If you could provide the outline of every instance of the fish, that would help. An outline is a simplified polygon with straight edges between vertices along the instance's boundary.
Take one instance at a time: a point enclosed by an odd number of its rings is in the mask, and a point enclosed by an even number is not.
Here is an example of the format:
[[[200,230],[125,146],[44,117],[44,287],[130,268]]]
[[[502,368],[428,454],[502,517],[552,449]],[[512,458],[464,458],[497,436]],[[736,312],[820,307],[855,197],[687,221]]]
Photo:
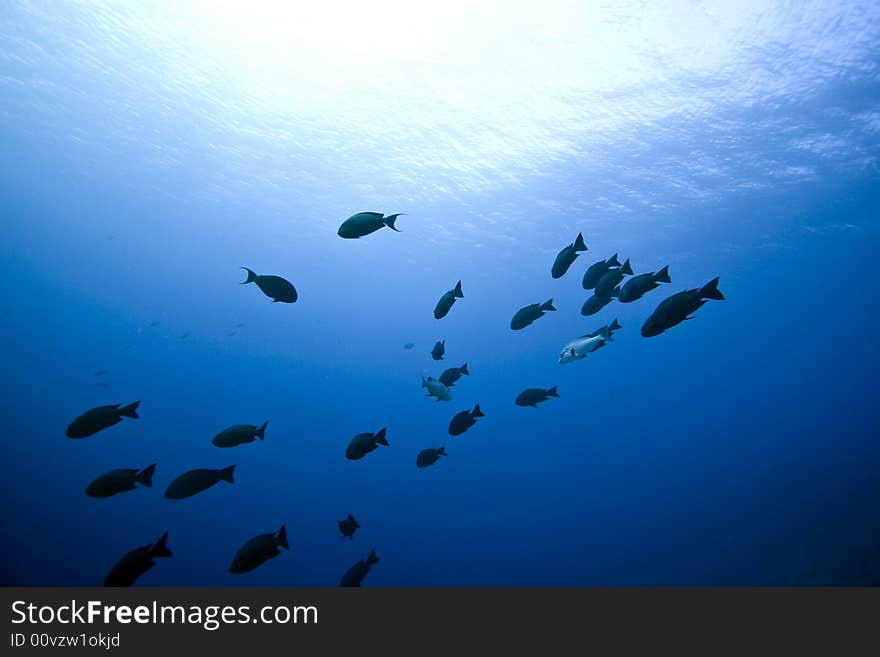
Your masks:
[[[597,313],[600,311],[613,300],[613,296],[597,296],[594,292],[583,304],[580,310],[580,314],[584,316],[589,316]]]
[[[362,458],[367,454],[375,450],[380,445],[389,446],[386,436],[386,428],[382,428],[377,433],[359,433],[352,438],[346,449],[346,458],[350,460],[358,460]]]
[[[338,235],[343,238],[350,239],[357,239],[370,234],[386,226],[396,232],[402,232],[394,226],[396,219],[405,213],[386,215],[375,212],[360,212],[351,216],[342,223],[338,230]]]
[[[695,312],[709,299],[718,300],[725,300],[724,296],[717,286],[720,278],[716,277],[700,288],[689,289],[675,294],[662,301],[644,323],[641,329],[641,336],[646,337],[654,337],[684,321],[692,319],[691,314]]]
[[[110,371],[103,369],[98,369],[93,372],[94,377],[95,376],[104,376],[110,373],[108,372]]]
[[[117,469],[111,470],[101,475],[90,483],[85,490],[86,495],[97,498],[106,498],[124,492],[135,490],[137,483],[148,488],[152,487],[152,477],[158,464],[154,463],[141,470],[133,469]]]
[[[171,557],[172,553],[167,546],[168,533],[166,531],[155,543],[141,546],[127,553],[117,561],[105,578],[103,586],[108,587],[130,587],[142,575],[156,565],[154,559],[160,557]]]
[[[140,403],[139,400],[124,406],[118,404],[95,407],[85,412],[72,421],[65,431],[68,438],[79,439],[88,437],[102,430],[121,422],[123,416],[138,420],[139,416],[136,411]]]
[[[419,452],[416,459],[416,464],[419,469],[433,465],[438,460],[440,456],[447,456],[444,446],[442,446],[436,449],[432,448],[425,449]]]
[[[614,288],[612,295],[618,299],[621,303],[629,303],[640,299],[644,294],[658,287],[660,283],[671,283],[668,271],[668,266],[664,266],[660,271],[638,275],[629,279],[622,287],[619,285]]]
[[[460,379],[462,375],[469,375],[467,363],[464,363],[462,366],[449,368],[442,373],[438,379],[439,382],[448,388],[454,386],[456,382]]]
[[[233,475],[236,465],[232,465],[222,469],[209,469],[205,468],[189,470],[176,478],[169,484],[164,494],[166,499],[183,499],[191,497],[213,486],[220,481],[234,483]]]
[[[556,385],[548,389],[534,388],[526,389],[517,396],[515,402],[516,405],[526,407],[537,407],[537,404],[546,400],[552,397],[559,397]]]
[[[594,289],[596,285],[603,275],[613,268],[620,267],[621,265],[617,258],[617,254],[614,254],[610,259],[599,261],[590,266],[586,271],[582,280],[582,287],[586,290]]]
[[[257,287],[268,297],[274,302],[293,303],[297,301],[298,297],[297,291],[292,283],[282,277],[273,275],[258,275],[251,270],[245,267],[240,267],[247,272],[247,278],[242,284],[256,283]]]
[[[454,288],[444,293],[438,301],[433,312],[435,319],[441,319],[447,315],[457,298],[465,298],[462,292],[461,281],[459,280]]]
[[[228,571],[234,574],[240,574],[251,571],[258,567],[267,561],[281,554],[279,546],[289,551],[290,547],[288,542],[286,526],[282,525],[277,533],[267,533],[258,535],[248,540],[236,553]]]
[[[552,298],[542,304],[537,303],[528,305],[519,309],[511,319],[510,326],[511,330],[519,330],[525,328],[544,315],[545,312],[552,311],[557,311],[553,304]]]
[[[263,440],[265,439],[265,432],[268,422],[267,420],[260,426],[246,424],[234,425],[225,429],[216,435],[212,440],[212,444],[218,447],[225,448],[233,447],[238,445],[255,442],[256,438]]]
[[[598,297],[610,297],[615,287],[624,279],[625,275],[632,275],[633,271],[628,258],[620,267],[608,270],[599,280],[596,284],[594,291],[594,295]]]
[[[403,345],[405,350],[410,350],[414,348],[415,344],[416,343],[409,342]]]
[[[445,341],[437,341],[432,349],[431,354],[432,359],[436,361],[438,360],[442,360],[445,353]]]
[[[608,327],[604,327],[595,335],[589,334],[582,336],[573,340],[566,345],[560,354],[559,359],[559,364],[567,364],[584,358],[589,354],[604,346],[609,342],[613,341],[612,332]]]
[[[352,515],[349,513],[346,519],[338,521],[338,525],[341,536],[350,538],[352,540],[355,532],[360,526]]]
[[[379,558],[376,555],[375,550],[372,549],[366,560],[360,560],[345,572],[340,581],[339,587],[359,587],[373,565],[379,562]]]
[[[575,241],[562,249],[558,254],[555,259],[551,269],[551,274],[554,279],[561,278],[568,270],[578,256],[580,251],[587,251],[588,247],[585,245],[582,233],[579,233]]]
[[[480,417],[485,417],[480,408],[478,403],[472,411],[465,410],[458,413],[454,416],[450,422],[448,429],[449,434],[455,436],[460,435],[476,424],[476,419]]]
[[[446,385],[430,376],[426,378],[422,377],[422,387],[428,390],[426,396],[431,397],[431,396],[435,397],[437,401],[447,401],[451,400],[451,393]]]

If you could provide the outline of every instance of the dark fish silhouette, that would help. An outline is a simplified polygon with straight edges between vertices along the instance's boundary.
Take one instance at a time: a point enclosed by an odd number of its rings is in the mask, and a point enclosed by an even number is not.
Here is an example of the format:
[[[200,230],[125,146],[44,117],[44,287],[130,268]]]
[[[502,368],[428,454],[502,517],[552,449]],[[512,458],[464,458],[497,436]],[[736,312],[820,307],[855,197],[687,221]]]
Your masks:
[[[622,265],[617,258],[617,254],[614,254],[611,258],[597,262],[590,266],[585,273],[582,282],[583,288],[587,290],[594,289],[596,285],[603,275],[612,268],[619,267]]]
[[[247,279],[240,284],[256,283],[257,287],[268,297],[274,302],[293,303],[297,301],[298,295],[294,285],[282,277],[273,275],[258,275],[251,270],[245,267],[240,267],[247,272]]]
[[[456,381],[460,379],[462,375],[469,375],[467,363],[465,363],[461,366],[446,369],[439,377],[438,381],[448,388],[455,385]]]
[[[659,287],[659,283],[671,283],[668,271],[668,266],[664,266],[661,270],[632,277],[622,286],[615,287],[612,293],[621,303],[628,303],[640,299],[643,295],[652,290]]]
[[[437,341],[432,349],[431,354],[432,359],[436,361],[438,360],[442,360],[445,353],[445,341]]]
[[[338,521],[338,525],[340,533],[343,537],[347,537],[353,540],[353,536],[355,532],[360,526],[352,515],[349,513],[346,519]]]
[[[519,330],[531,324],[537,319],[543,316],[545,312],[552,311],[557,311],[553,304],[552,298],[542,304],[537,303],[528,305],[518,310],[510,321],[510,328],[513,330]]]
[[[344,221],[340,226],[338,230],[338,235],[343,238],[350,239],[356,239],[370,234],[386,226],[397,232],[401,232],[394,226],[395,220],[404,213],[385,215],[375,212],[361,212],[353,215]]]
[[[517,396],[515,401],[516,405],[526,407],[537,407],[537,404],[546,400],[552,397],[558,397],[557,388],[558,387],[554,386],[548,389],[533,388],[527,389],[522,392]]]
[[[104,369],[99,369],[94,371],[94,376],[103,376],[109,374],[109,371]]]
[[[724,300],[724,296],[717,286],[720,279],[716,277],[702,287],[683,291],[675,294],[662,301],[641,327],[641,334],[644,338],[656,336],[686,320],[693,319],[689,316],[700,308],[707,299]]]
[[[461,285],[461,281],[459,280],[454,288],[444,293],[436,304],[434,311],[434,316],[436,319],[440,319],[446,316],[457,298],[463,298],[463,295]]]
[[[410,342],[405,344],[404,345],[404,349],[407,350],[412,350],[415,345],[415,343]]]
[[[584,316],[589,316],[597,313],[601,310],[614,299],[611,295],[605,296],[597,296],[594,292],[583,304],[579,313]]]
[[[416,464],[419,469],[433,465],[438,460],[440,456],[447,456],[445,449],[446,448],[442,447],[436,449],[432,448],[424,449],[417,454]]]
[[[98,498],[106,498],[124,492],[136,489],[136,484],[140,484],[145,487],[152,487],[152,477],[155,471],[156,465],[155,463],[141,470],[133,469],[114,469],[103,474],[90,483],[84,491],[88,496]]]
[[[127,587],[132,585],[138,577],[145,573],[155,565],[154,558],[161,557],[171,557],[172,553],[167,546],[168,533],[166,531],[155,543],[139,547],[125,554],[113,567],[104,580],[104,587]]]
[[[561,278],[568,270],[578,256],[579,252],[589,250],[585,244],[582,233],[579,233],[575,241],[562,249],[556,257],[551,269],[551,274],[554,279]]]
[[[139,400],[125,406],[119,404],[100,406],[89,410],[79,416],[68,426],[66,433],[67,437],[76,439],[88,437],[121,421],[122,417],[128,417],[134,419],[140,418],[136,411],[141,401]]]
[[[251,571],[280,554],[279,546],[286,550],[290,549],[287,537],[286,526],[282,525],[277,533],[267,533],[256,536],[247,541],[236,553],[229,570],[232,574],[239,574]]]
[[[216,435],[212,440],[212,444],[218,447],[225,448],[253,442],[258,438],[263,441],[265,437],[265,432],[268,422],[266,421],[260,426],[246,424],[238,425],[234,425],[225,429]]]
[[[168,486],[164,495],[166,499],[182,499],[190,497],[211,487],[222,480],[234,484],[233,474],[236,466],[232,465],[222,469],[194,469],[186,472],[174,479]]]
[[[632,275],[633,271],[631,267],[629,259],[627,259],[622,266],[617,268],[608,270],[599,280],[596,284],[594,291],[594,295],[598,297],[607,297],[611,296],[614,289],[623,279],[627,275]]]
[[[346,449],[346,458],[350,460],[358,460],[362,458],[367,454],[375,450],[380,445],[389,446],[386,437],[386,429],[384,427],[375,433],[359,433],[352,438]]]
[[[348,569],[342,577],[339,586],[342,587],[359,587],[364,579],[367,575],[374,564],[379,562],[379,558],[375,555],[375,550],[372,550],[366,560],[360,560]]]
[[[478,403],[472,411],[465,410],[458,413],[454,416],[450,422],[448,430],[451,435],[456,436],[462,434],[475,424],[477,418],[486,416],[482,412]]]

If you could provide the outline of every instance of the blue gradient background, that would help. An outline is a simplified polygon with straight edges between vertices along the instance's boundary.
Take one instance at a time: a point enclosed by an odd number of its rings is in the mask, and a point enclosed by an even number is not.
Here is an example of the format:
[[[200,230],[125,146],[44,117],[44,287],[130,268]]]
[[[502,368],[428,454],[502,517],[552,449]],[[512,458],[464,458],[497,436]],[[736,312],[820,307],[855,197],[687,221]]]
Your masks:
[[[875,2],[609,4],[588,9],[564,2],[416,7],[387,1],[334,18],[335,5],[285,10],[282,4],[81,2],[5,2],[0,11],[0,159],[3,378],[2,585],[93,585],[123,553],[168,531],[173,558],[160,560],[138,585],[335,585],[346,568],[375,548],[380,558],[364,585],[634,585],[869,584],[880,579],[877,304],[880,191],[880,8]],[[640,273],[668,265],[673,281],[632,304],[613,303],[590,319],[579,316],[584,268],[616,251]],[[717,277],[727,301],[709,301],[692,320],[652,340],[639,337],[639,326],[664,296]],[[245,539],[287,524],[292,550],[246,576],[227,573],[233,554]],[[138,400],[140,416],[80,442],[63,436],[69,420],[91,406]],[[107,469],[158,464],[153,487],[98,501],[83,495],[86,484]],[[236,482],[177,503],[161,497],[166,485],[183,470],[237,464]],[[556,364],[564,343],[617,317],[623,326],[611,345],[578,364]],[[354,242],[336,237],[338,223],[360,209],[404,213],[397,226]],[[254,286],[240,286],[241,266],[291,279],[301,294],[296,305],[271,304]],[[419,377],[466,361],[471,369],[446,404],[424,398]],[[228,424],[269,422],[265,441],[225,451],[212,447],[211,438]],[[350,436],[386,426],[390,445],[355,463],[343,457]],[[554,255],[581,230],[590,248],[559,281],[548,275]],[[507,328],[516,308],[552,297],[558,310],[520,333]],[[445,432],[451,415],[478,402],[487,416],[460,438]],[[535,410],[512,404],[522,388],[555,386],[561,395]],[[432,319],[433,304],[461,278],[465,296],[441,322]],[[428,470],[415,469],[417,451],[444,444],[450,455]],[[340,538],[335,523],[351,512],[362,525],[353,542]],[[435,364],[428,353],[436,339],[446,339],[447,361]]]

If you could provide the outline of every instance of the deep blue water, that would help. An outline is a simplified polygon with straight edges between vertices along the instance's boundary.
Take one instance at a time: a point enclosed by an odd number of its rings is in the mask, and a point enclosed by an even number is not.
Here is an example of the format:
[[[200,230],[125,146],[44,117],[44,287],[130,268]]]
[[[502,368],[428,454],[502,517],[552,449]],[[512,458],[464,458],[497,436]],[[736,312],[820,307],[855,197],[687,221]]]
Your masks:
[[[342,20],[320,7],[293,15],[270,3],[246,10],[197,4],[6,2],[0,10],[0,163],[4,451],[1,584],[97,585],[120,555],[167,532],[172,553],[137,582],[142,585],[336,585],[343,571],[374,548],[380,558],[364,585],[552,585],[867,584],[880,579],[877,292],[880,273],[880,7],[874,2],[671,4],[650,11],[634,2],[579,10],[578,4],[417,8],[385,2]],[[592,318],[579,315],[585,267],[616,252],[642,274],[669,264],[672,281],[631,304],[612,303]],[[718,276],[726,301],[708,301],[694,318],[653,339],[641,338],[639,326],[663,298]],[[292,549],[244,576],[227,572],[234,553],[246,539],[286,524]],[[67,423],[89,407],[140,400],[139,416],[83,440],[65,438]],[[83,494],[87,484],[107,469],[158,464],[153,487],[95,500]],[[185,469],[234,465],[237,479],[180,502],[162,498],[166,485]],[[623,324],[613,343],[575,364],[556,363],[563,344],[616,318]],[[340,221],[357,211],[402,212],[397,233],[384,229],[358,241],[337,237]],[[290,279],[301,295],[295,304],[273,304],[245,279],[241,266]],[[467,361],[470,370],[445,403],[426,398],[419,378]],[[227,425],[267,421],[266,440],[223,451],[211,438]],[[388,426],[388,443],[358,462],[343,456],[352,435]],[[581,231],[589,248],[560,280],[549,277],[554,256]],[[519,333],[507,326],[518,307],[552,298],[557,309]],[[450,417],[478,402],[487,416],[461,437],[447,435]],[[560,396],[534,409],[513,405],[521,389],[557,385]],[[461,279],[465,295],[441,321],[431,315],[438,297]],[[415,468],[418,450],[444,445],[449,455],[431,468]],[[340,537],[335,523],[351,512],[362,525],[352,541]],[[428,353],[436,340],[446,339],[446,360],[436,364]],[[354,36],[385,26],[368,45]]]

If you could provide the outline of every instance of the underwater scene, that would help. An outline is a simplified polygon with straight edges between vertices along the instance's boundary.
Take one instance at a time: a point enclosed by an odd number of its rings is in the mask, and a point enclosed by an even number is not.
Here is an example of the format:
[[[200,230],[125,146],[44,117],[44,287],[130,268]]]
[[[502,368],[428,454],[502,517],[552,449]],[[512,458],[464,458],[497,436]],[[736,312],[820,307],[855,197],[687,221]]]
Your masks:
[[[12,0],[0,5],[0,160],[4,461],[0,584],[8,586],[880,586],[880,340],[880,4],[872,0],[813,1],[403,2]]]

